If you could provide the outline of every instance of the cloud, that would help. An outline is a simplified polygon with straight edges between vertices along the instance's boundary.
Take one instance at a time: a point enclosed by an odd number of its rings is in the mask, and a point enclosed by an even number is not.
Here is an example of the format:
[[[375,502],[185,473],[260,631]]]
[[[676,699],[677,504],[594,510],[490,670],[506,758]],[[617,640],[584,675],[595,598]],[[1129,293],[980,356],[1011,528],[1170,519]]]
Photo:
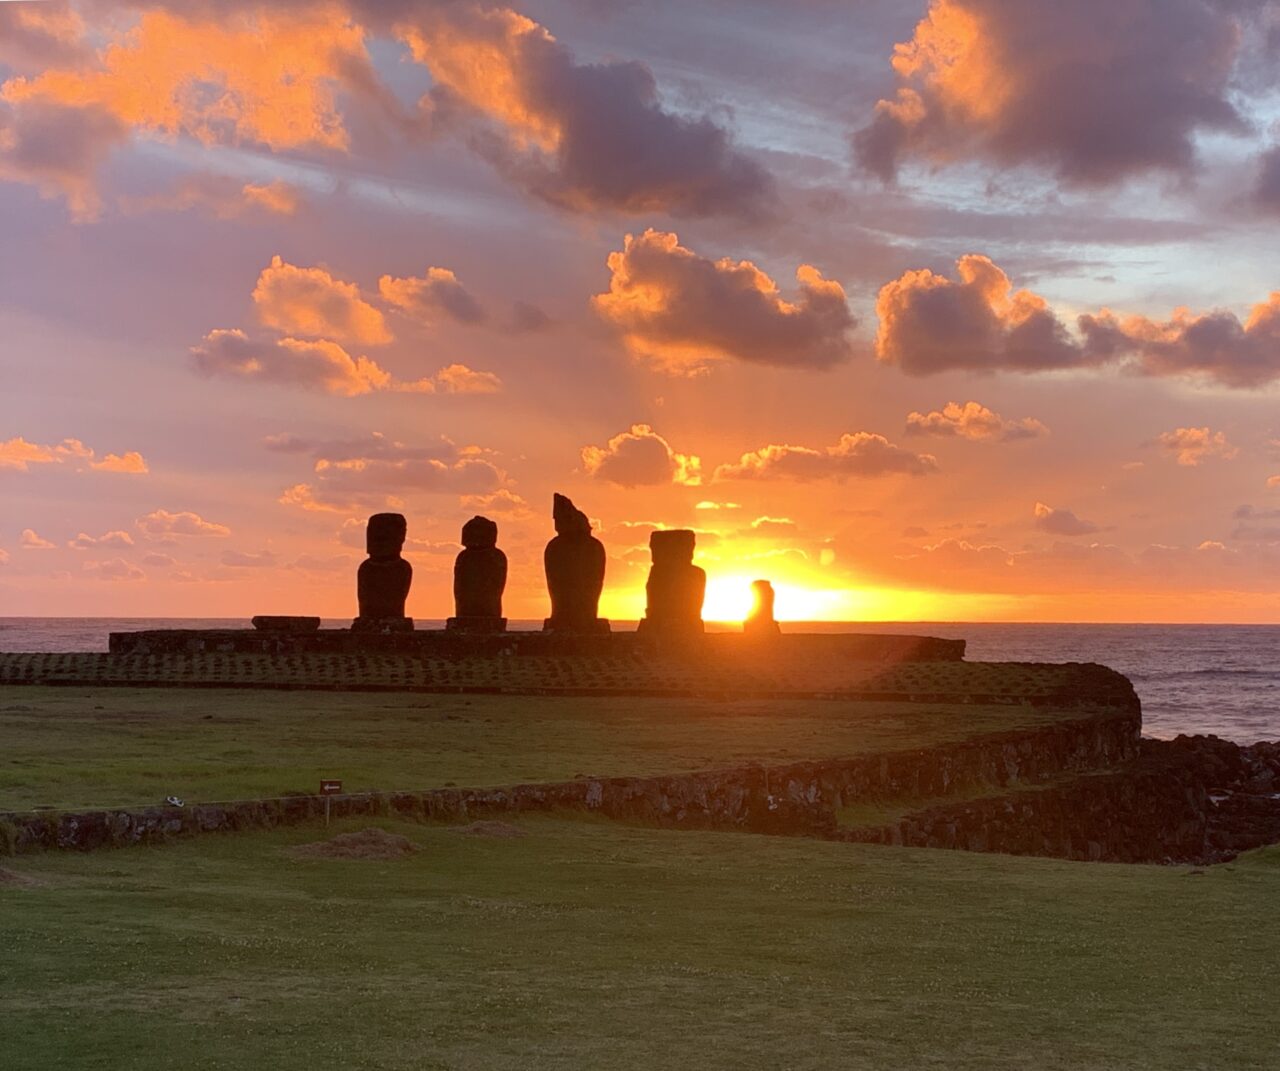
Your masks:
[[[1280,488],[1280,475],[1275,475],[1267,478],[1265,482],[1268,488]]]
[[[303,554],[283,567],[287,569],[318,573],[340,573],[352,570],[356,563],[349,555],[336,555],[323,557],[307,554]],[[363,547],[363,534],[359,546]]]
[[[1087,362],[1084,352],[1043,299],[1027,290],[1013,291],[1009,277],[986,256],[971,254],[957,260],[958,282],[925,270],[909,271],[880,289],[876,307],[879,323],[875,346],[879,361],[897,365],[908,375],[924,375],[955,369],[988,370],[1001,368],[1027,372],[1073,367]]]
[[[898,474],[917,476],[926,475],[937,471],[936,459],[931,455],[910,453],[877,434],[859,432],[843,435],[836,445],[820,449],[786,445],[769,445],[743,455],[737,463],[721,465],[715,470],[714,479],[793,479],[801,481],[830,478],[843,479],[848,477],[869,478]]]
[[[1244,322],[1227,309],[1197,314],[1186,308],[1176,309],[1170,319],[1161,323],[1139,315],[1122,318],[1105,309],[1095,316],[1086,314],[1078,319],[1089,348],[1102,359],[1130,358],[1138,371],[1151,376],[1195,375],[1204,377],[1234,388],[1254,388],[1280,379],[1280,291],[1274,291],[1265,301],[1255,305]]]
[[[740,504],[731,502],[718,502],[710,500],[702,500],[695,504],[695,509],[707,511],[736,510],[742,508]]]
[[[9,552],[3,548],[0,548],[0,565],[8,564],[11,561]]]
[[[1002,167],[1030,165],[1048,170],[1067,185],[1100,186],[1153,170],[1185,175],[1195,166],[1195,135],[1212,130],[1243,131],[1246,125],[1231,102],[1230,81],[1242,32],[1229,6],[1204,0],[1132,0],[1118,5],[1107,0],[933,0],[910,41],[896,45],[892,64],[902,83],[894,99],[880,100],[873,119],[853,137],[859,165],[888,182],[906,158],[920,158],[933,164],[974,157]]]
[[[1256,387],[1280,378],[1280,290],[1255,306],[1243,324],[1230,310],[1198,314],[1178,308],[1169,321],[1157,322],[1143,316],[1120,317],[1108,309],[1078,316],[1074,334],[1042,297],[1027,290],[1014,291],[1008,276],[987,257],[971,253],[957,260],[957,281],[925,269],[908,271],[880,289],[876,308],[879,321],[875,345],[877,357],[911,375],[926,375],[955,370],[1037,372],[1117,365],[1126,370],[1153,377],[1201,376],[1235,388]]]
[[[588,446],[581,449],[581,456],[586,472],[599,479],[626,487],[647,486],[672,483],[688,485],[701,484],[701,463],[698,457],[675,452],[666,440],[646,424],[634,424],[630,429],[611,438],[604,447]]]
[[[126,474],[147,474],[149,470],[147,463],[140,453],[133,450],[122,455],[108,454],[99,460],[89,462],[89,468],[98,471]]]
[[[89,561],[84,563],[83,571],[86,575],[96,579],[107,581],[140,581],[146,579],[146,574],[138,567],[120,558],[116,558],[103,561]]]
[[[79,470],[85,467],[100,472],[124,474],[145,474],[149,471],[144,458],[134,450],[121,455],[108,454],[98,460],[95,450],[75,439],[65,439],[57,444],[47,445],[29,442],[20,436],[0,443],[0,470],[30,471],[30,465],[70,465]]]
[[[325,440],[307,439],[285,433],[267,436],[263,441],[263,446],[274,453],[307,454],[317,459],[326,459],[331,462],[364,459],[377,459],[393,461],[430,459],[455,460],[461,453],[454,442],[442,436],[424,446],[412,446],[386,437],[383,433],[374,432],[369,435],[347,440]]]
[[[264,568],[274,566],[277,562],[277,557],[272,551],[266,550],[256,553],[252,553],[228,550],[223,552],[220,558],[221,565],[234,568]]]
[[[338,444],[333,456],[324,456],[323,444],[315,444],[311,451],[315,457],[313,482],[295,484],[284,491],[279,502],[309,511],[354,512],[370,507],[403,505],[401,496],[412,493],[474,495],[490,495],[499,490],[507,477],[478,447],[457,447],[443,439],[439,445],[420,449],[389,443],[381,436],[375,436],[375,448],[366,456],[360,456],[346,444]]]
[[[435,375],[407,381],[390,378],[378,389],[401,393],[433,394],[437,393],[458,394],[492,394],[502,392],[502,380],[494,373],[474,370],[463,364],[452,364],[439,370]]]
[[[531,512],[526,501],[519,495],[505,488],[501,488],[491,494],[485,495],[464,495],[461,500],[462,506],[486,515],[492,513],[509,514],[513,519],[528,516]]]
[[[147,537],[180,536],[201,536],[224,537],[231,535],[231,529],[224,525],[208,521],[194,512],[184,511],[175,513],[162,509],[158,509],[140,518],[134,523]]]
[[[39,536],[33,529],[27,528],[22,530],[20,537],[20,547],[27,550],[41,550],[56,549],[56,544]]]
[[[592,299],[596,312],[619,331],[629,351],[668,372],[692,374],[719,360],[728,359],[781,367],[825,368],[850,358],[853,349],[847,334],[856,325],[840,284],[825,279],[817,269],[803,263],[796,272],[800,293],[795,301],[784,300],[773,280],[749,261],[709,260],[680,245],[676,234],[649,230],[640,236],[626,235],[623,250],[609,254],[610,289]]]
[[[998,442],[1022,440],[1046,436],[1050,431],[1042,422],[1030,417],[1009,421],[974,400],[962,404],[949,401],[941,411],[931,411],[926,414],[911,412],[907,418],[906,431],[907,435],[930,435],[944,437],[957,437],[978,442]]]
[[[215,329],[206,335],[201,345],[192,347],[191,352],[196,369],[207,375],[225,376],[301,387],[349,397],[392,387],[392,376],[375,362],[364,356],[354,358],[338,343],[326,340],[308,341],[288,337],[274,341],[253,339],[240,329]]]
[[[362,298],[357,285],[336,279],[325,269],[318,267],[303,268],[286,262],[277,254],[260,275],[252,294],[261,322],[281,332],[368,345],[379,345],[393,341],[382,313]]]
[[[765,170],[735,148],[727,131],[707,117],[684,117],[664,109],[650,68],[638,62],[607,61],[582,64],[542,26],[510,9],[459,2],[421,6],[396,28],[416,60],[429,68],[434,84],[429,101],[438,121],[458,123],[469,135],[470,143],[513,181],[543,200],[577,211],[618,210],[635,213],[666,212],[698,216],[755,212],[770,201],[773,186]]]
[[[1035,526],[1043,531],[1062,536],[1077,536],[1094,533],[1100,530],[1097,524],[1079,518],[1070,510],[1051,507],[1041,502],[1036,502],[1033,512]]]
[[[171,567],[176,565],[176,560],[169,555],[157,552],[149,552],[141,558],[142,564],[152,567],[163,568]]]
[[[1227,460],[1237,457],[1239,450],[1227,442],[1224,432],[1213,432],[1207,427],[1179,427],[1173,431],[1161,433],[1155,441],[1165,451],[1175,455],[1177,463],[1182,466],[1197,466],[1209,457],[1218,457]]]
[[[429,267],[424,277],[396,278],[385,274],[379,279],[379,292],[383,300],[419,322],[432,324],[441,313],[462,324],[478,324],[486,320],[485,312],[473,295],[459,282],[454,272],[445,268]]]
[[[1257,178],[1253,193],[1255,203],[1266,212],[1280,215],[1280,144],[1263,153],[1260,159]]]
[[[266,183],[245,183],[228,175],[200,173],[184,177],[170,190],[149,196],[120,198],[120,206],[127,212],[179,212],[198,210],[205,212],[220,220],[230,220],[257,214],[295,215],[301,200],[298,188],[283,180]]]
[[[46,0],[40,3],[0,3],[0,63],[21,71],[38,71],[50,66],[81,61],[87,53],[83,42],[85,31],[84,21],[66,0]]]
[[[117,530],[108,532],[98,537],[93,537],[81,531],[75,539],[68,542],[67,546],[72,549],[87,550],[96,547],[128,547],[134,545],[134,540],[128,532]]]
[[[33,78],[12,78],[2,91],[10,100],[49,100],[68,106],[102,108],[130,127],[168,137],[186,135],[204,144],[260,143],[275,149],[309,146],[343,150],[349,139],[336,105],[336,90],[367,64],[363,30],[332,4],[282,5],[278,11],[264,5],[237,11],[233,5],[215,12],[184,14],[159,8],[144,12],[128,30],[113,35],[90,62],[46,69]]]
[[[69,107],[39,99],[6,105],[8,82],[0,88],[0,180],[32,184],[45,199],[64,197],[75,222],[91,222],[99,217],[102,205],[94,183],[94,174],[113,149],[127,141],[127,130],[114,116],[100,107]],[[19,5],[0,4],[0,9]]]

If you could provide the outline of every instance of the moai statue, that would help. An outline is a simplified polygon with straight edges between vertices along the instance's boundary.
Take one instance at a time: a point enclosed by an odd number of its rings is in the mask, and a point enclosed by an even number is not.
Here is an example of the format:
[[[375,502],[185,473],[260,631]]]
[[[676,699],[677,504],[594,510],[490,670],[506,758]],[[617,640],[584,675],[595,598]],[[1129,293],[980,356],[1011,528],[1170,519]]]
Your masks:
[[[455,616],[447,620],[446,628],[450,630],[482,632],[500,632],[506,629],[506,620],[502,615],[502,597],[507,578],[508,566],[506,555],[497,546],[498,528],[496,522],[481,516],[475,516],[462,527],[461,540],[464,548],[455,559],[454,578]]]
[[[754,580],[752,584],[753,603],[752,608],[743,625],[744,633],[749,636],[760,637],[774,636],[780,634],[780,627],[774,616],[775,591],[768,580]]]
[[[704,628],[701,615],[706,583],[705,571],[692,564],[696,537],[692,530],[659,530],[650,534],[650,549],[653,563],[646,586],[647,604],[645,618],[639,623],[638,632],[655,637],[677,637],[702,632]]]
[[[557,535],[547,544],[544,554],[544,565],[551,605],[551,616],[544,621],[544,631],[609,632],[609,622],[598,617],[598,605],[603,587],[606,564],[606,553],[603,544],[591,534],[590,520],[566,497],[556,493],[553,498],[553,519]]]
[[[353,629],[364,631],[412,631],[413,620],[405,616],[405,606],[412,580],[412,566],[400,556],[407,532],[407,523],[403,514],[381,513],[369,517],[366,532],[366,545],[368,557],[359,567],[357,582],[359,615],[353,623]]]

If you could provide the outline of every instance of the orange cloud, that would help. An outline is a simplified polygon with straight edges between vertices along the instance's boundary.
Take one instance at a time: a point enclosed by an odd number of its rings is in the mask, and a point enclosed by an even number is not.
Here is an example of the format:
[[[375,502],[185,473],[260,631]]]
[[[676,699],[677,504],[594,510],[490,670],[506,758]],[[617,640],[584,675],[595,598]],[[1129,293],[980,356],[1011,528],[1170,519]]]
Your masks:
[[[490,394],[499,392],[502,386],[500,378],[494,373],[474,370],[463,364],[455,363],[442,368],[434,378],[436,389],[444,393],[467,394]]]
[[[27,550],[41,550],[56,549],[56,544],[39,536],[33,529],[27,528],[20,533],[20,546]]]
[[[107,581],[139,581],[147,579],[145,573],[138,567],[120,558],[116,558],[103,561],[89,561],[84,563],[83,568],[84,574],[95,579]]]
[[[219,375],[301,387],[349,397],[392,387],[392,376],[375,362],[363,356],[353,358],[343,347],[332,341],[285,338],[272,342],[252,339],[239,329],[215,329],[206,335],[201,345],[192,347],[191,352],[196,369],[207,375]]]
[[[95,451],[77,439],[66,439],[55,445],[32,444],[20,436],[0,443],[0,468],[28,472],[32,464],[70,464],[76,467],[86,466],[93,470],[112,473],[145,474],[149,471],[144,458],[134,450],[123,455],[109,454],[97,460]]]
[[[487,120],[491,128],[471,140],[501,171],[540,198],[577,210],[667,211],[700,215],[743,212],[768,201],[772,184],[763,168],[733,148],[729,134],[707,117],[689,118],[663,110],[654,76],[643,63],[610,61],[582,64],[542,26],[510,9],[461,2],[421,6],[399,24],[396,32],[407,43],[415,60],[429,68],[435,85],[426,102],[440,121],[454,123],[474,118]]]
[[[638,237],[627,234],[623,249],[608,256],[611,277],[609,291],[592,298],[596,312],[619,331],[629,351],[671,373],[694,374],[717,360],[731,359],[783,367],[825,368],[847,359],[853,353],[847,334],[855,324],[840,284],[827,280],[811,265],[801,265],[796,272],[801,292],[797,301],[785,301],[773,280],[750,261],[710,260],[679,244],[678,235],[650,229]]]
[[[179,212],[200,209],[222,220],[236,219],[257,212],[292,216],[300,205],[300,195],[296,187],[280,179],[266,184],[245,183],[226,175],[202,173],[183,177],[171,191],[150,196],[121,198],[121,208],[130,212],[165,211]]]
[[[1239,18],[1225,7],[1192,0],[1136,0],[1120,5],[1094,0],[1064,4],[1054,0],[933,0],[910,41],[897,44],[891,63],[903,83],[894,99],[879,101],[872,121],[854,136],[855,155],[864,168],[889,182],[905,159],[918,156],[935,163],[963,157],[979,157],[1003,166],[1044,166],[1068,183],[1097,186],[1152,169],[1188,173],[1195,162],[1195,134],[1206,129],[1244,130],[1244,124],[1231,102],[1229,84],[1243,34]]]
[[[231,529],[224,525],[206,520],[192,511],[171,512],[163,509],[158,509],[138,519],[135,523],[139,530],[149,537],[182,536],[199,536],[226,537],[231,534]]]
[[[335,90],[348,80],[348,68],[358,69],[368,62],[363,32],[336,3],[274,10],[266,5],[252,10],[229,8],[203,18],[160,9],[145,12],[130,29],[116,35],[89,63],[45,70],[33,78],[17,77],[4,84],[0,97],[16,104],[39,99],[67,107],[102,109],[128,127],[170,136],[187,135],[205,144],[255,142],[277,149],[313,146],[344,150],[349,139],[336,105]]]
[[[92,470],[126,474],[147,474],[149,470],[147,463],[140,453],[133,450],[122,455],[112,454],[105,455],[101,460],[91,461],[89,466]]]
[[[383,300],[418,321],[429,324],[434,321],[438,313],[443,313],[459,323],[476,324],[485,320],[485,313],[477,301],[458,280],[454,272],[445,268],[429,267],[425,277],[395,278],[389,275],[382,276],[379,281],[379,291]]]
[[[580,451],[585,471],[599,479],[626,487],[647,486],[672,483],[695,486],[701,483],[701,463],[698,457],[675,452],[666,440],[646,424],[634,424],[630,429],[611,438],[605,447],[587,446]]]
[[[107,532],[100,537],[93,537],[81,531],[75,539],[68,542],[67,546],[72,549],[85,550],[100,546],[110,546],[125,547],[134,545],[134,540],[128,532],[116,530]]]
[[[785,445],[770,445],[743,455],[737,463],[722,465],[715,470],[714,479],[779,479],[810,480],[831,478],[842,479],[849,477],[871,478],[897,474],[920,476],[936,472],[938,467],[933,455],[912,453],[897,446],[878,434],[860,432],[843,435],[837,444],[822,449]]]
[[[1040,421],[1029,417],[1018,420],[1007,420],[974,400],[962,404],[948,401],[942,410],[927,413],[913,412],[908,415],[906,429],[908,435],[931,435],[945,437],[957,437],[980,442],[996,442],[1020,440],[1045,436],[1050,430]]]
[[[285,262],[277,255],[261,273],[251,296],[263,323],[284,333],[335,339],[341,342],[375,345],[389,343],[392,339],[381,312],[362,298],[357,285],[338,280],[322,268],[303,268]]]
[[[1156,441],[1161,448],[1175,455],[1177,464],[1193,468],[1212,456],[1228,460],[1237,456],[1239,451],[1227,441],[1224,432],[1213,432],[1207,427],[1198,427],[1179,428],[1159,435]]]

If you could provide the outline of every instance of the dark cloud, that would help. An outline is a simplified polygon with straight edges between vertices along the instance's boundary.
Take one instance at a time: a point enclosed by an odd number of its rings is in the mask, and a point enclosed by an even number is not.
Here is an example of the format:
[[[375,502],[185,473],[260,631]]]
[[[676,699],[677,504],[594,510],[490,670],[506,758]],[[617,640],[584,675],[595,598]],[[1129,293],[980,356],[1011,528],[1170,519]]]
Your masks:
[[[1228,94],[1241,33],[1235,12],[1205,0],[968,0],[933,0],[910,41],[897,46],[892,61],[902,83],[895,98],[878,103],[874,119],[854,136],[855,156],[864,169],[888,181],[906,158],[919,157],[935,163],[963,157],[980,157],[1001,166],[1029,164],[1046,168],[1068,183],[1095,187],[1153,169],[1186,174],[1195,164],[1194,136],[1201,130],[1243,130],[1245,125]]]
[[[850,358],[853,350],[848,334],[856,323],[839,283],[825,279],[817,269],[804,263],[796,271],[800,294],[791,302],[782,296],[773,280],[750,261],[710,260],[681,245],[676,234],[649,230],[639,236],[627,235],[623,250],[611,253],[608,259],[611,276],[609,291],[592,298],[596,312],[620,331],[629,350],[668,371],[687,374],[703,370],[709,362],[727,358],[780,367],[825,368]]]
[[[1254,307],[1244,322],[1227,309],[1198,314],[1179,308],[1168,321],[1155,321],[1143,316],[1120,317],[1109,310],[1078,316],[1074,333],[1041,296],[1024,289],[1015,291],[1007,275],[986,256],[969,254],[957,261],[957,281],[926,270],[910,271],[881,288],[876,306],[879,321],[875,352],[882,362],[898,365],[908,375],[926,375],[955,370],[1038,372],[1115,364],[1140,374],[1159,377],[1201,376],[1235,388],[1259,387],[1280,378],[1280,290]]]
[[[459,2],[422,6],[396,27],[417,61],[428,67],[435,83],[429,99],[440,123],[461,123],[472,144],[509,177],[542,199],[575,210],[614,209],[633,213],[658,211],[698,216],[755,212],[772,199],[772,182],[765,169],[735,148],[728,131],[707,117],[686,117],[664,109],[653,74],[643,63],[619,61],[583,64],[543,27],[510,9]]]
[[[582,448],[581,455],[586,473],[624,487],[649,486],[672,483],[694,485],[701,483],[700,458],[675,452],[667,441],[647,424],[635,424],[627,431],[611,438],[604,447],[589,446]]]
[[[73,218],[82,222],[96,220],[102,203],[94,185],[94,173],[112,150],[127,140],[126,127],[105,108],[68,106],[38,98],[24,100],[6,107],[0,97],[0,179],[34,184],[43,197],[65,197]],[[3,4],[0,9],[19,5]]]
[[[1280,215],[1280,145],[1270,149],[1261,156],[1256,185],[1254,191],[1254,199],[1258,206],[1268,213]]]

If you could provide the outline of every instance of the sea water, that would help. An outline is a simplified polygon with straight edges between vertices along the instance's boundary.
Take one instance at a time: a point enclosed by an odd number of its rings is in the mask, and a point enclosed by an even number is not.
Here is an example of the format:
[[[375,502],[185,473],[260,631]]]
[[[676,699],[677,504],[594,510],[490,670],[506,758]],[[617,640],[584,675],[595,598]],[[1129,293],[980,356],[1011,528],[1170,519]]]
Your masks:
[[[869,631],[920,634],[968,640],[966,658],[978,661],[1097,662],[1118,670],[1132,681],[1143,703],[1144,732],[1149,736],[1171,737],[1180,733],[1212,733],[1241,743],[1280,738],[1280,626],[1057,624],[902,623],[783,623],[784,631]],[[109,632],[164,628],[241,628],[249,625],[242,619],[0,618],[0,652],[105,652]],[[419,628],[443,627],[443,621],[419,620]],[[512,622],[512,628],[537,628],[541,622]],[[347,627],[350,620],[324,621],[324,627]]]

